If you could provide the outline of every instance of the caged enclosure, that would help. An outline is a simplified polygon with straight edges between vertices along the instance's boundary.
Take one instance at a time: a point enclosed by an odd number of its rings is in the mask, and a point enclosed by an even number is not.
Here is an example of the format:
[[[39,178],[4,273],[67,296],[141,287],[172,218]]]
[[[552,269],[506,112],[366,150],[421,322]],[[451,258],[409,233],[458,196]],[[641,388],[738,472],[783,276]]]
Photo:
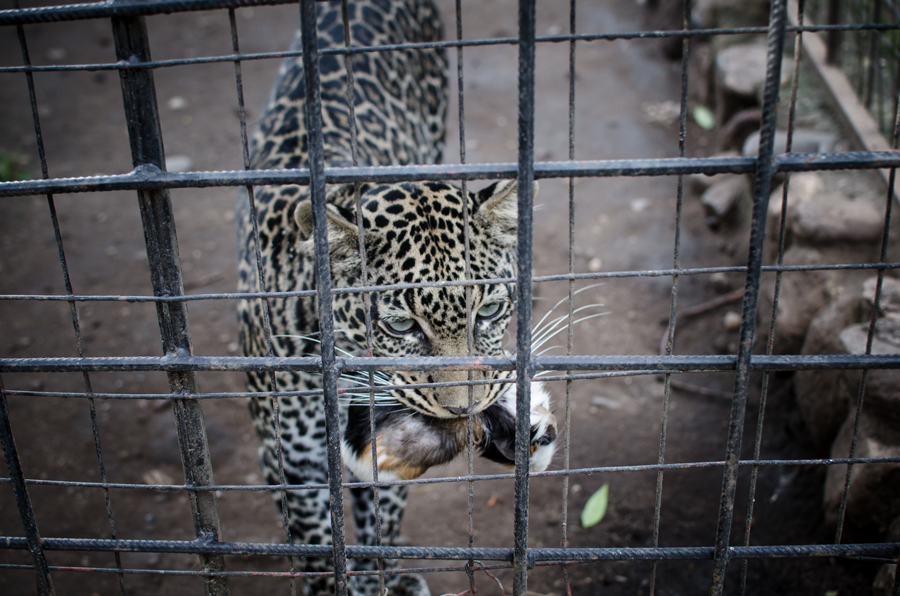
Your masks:
[[[797,1],[559,2],[521,0],[372,2],[249,0],[116,1],[75,5],[5,2],[0,14],[0,439],[7,468],[0,479],[0,591],[5,594],[448,593],[627,594],[899,594],[896,565],[900,547],[900,288],[893,186],[897,164],[897,91],[879,88],[877,113],[826,55],[825,42],[878,47],[879,72],[897,72],[895,3],[885,0],[870,18]],[[408,228],[433,239],[409,248],[393,229]]]

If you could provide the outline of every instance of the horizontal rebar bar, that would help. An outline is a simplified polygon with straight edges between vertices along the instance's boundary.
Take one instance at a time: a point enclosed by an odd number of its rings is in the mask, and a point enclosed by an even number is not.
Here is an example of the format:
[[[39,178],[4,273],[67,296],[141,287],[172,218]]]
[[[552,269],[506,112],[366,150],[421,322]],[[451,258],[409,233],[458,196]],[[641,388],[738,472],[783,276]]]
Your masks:
[[[109,483],[25,478],[25,484],[40,486],[148,490],[174,492],[187,491],[245,492],[283,490],[321,490],[329,488],[324,484],[282,484],[212,485],[199,487],[184,485]],[[589,475],[604,473],[656,472],[662,470],[688,470],[723,467],[725,461],[706,461],[659,464],[646,464],[576,468],[530,473],[531,478]],[[900,464],[900,457],[855,458],[766,460],[741,460],[738,465],[745,467],[827,466],[856,464]],[[457,476],[447,476],[406,480],[367,482],[342,482],[342,488],[362,488],[437,484],[485,481],[508,480],[514,477],[513,473]],[[11,478],[0,478],[0,483],[11,483]]]
[[[83,572],[90,573],[122,573],[128,575],[142,574],[147,575],[209,576],[219,576],[270,577],[283,578],[310,577],[331,575],[331,572],[281,571],[253,571],[241,570],[210,572],[197,570],[153,569],[141,569],[137,568],[121,569],[102,567],[55,566],[48,566],[50,571]],[[369,570],[349,571],[348,576],[359,576],[383,574],[388,576],[415,573],[466,571],[466,565],[450,566],[437,567],[396,568],[380,570]],[[476,571],[511,568],[511,564],[500,563],[489,565],[475,565],[469,571]],[[11,569],[34,570],[33,565],[0,563],[0,569]],[[551,562],[542,562],[536,564],[544,566],[555,563]]]
[[[106,551],[183,553],[187,554],[254,555],[324,557],[331,556],[331,546],[271,543],[215,542],[198,539],[191,541],[163,540],[132,540],[45,538],[42,546],[49,551]],[[713,546],[694,547],[626,547],[598,548],[528,548],[530,562],[545,561],[563,562],[572,561],[635,560],[708,560],[713,557]],[[894,560],[900,547],[900,543],[793,545],[765,546],[733,546],[728,548],[729,559],[760,558],[838,557],[858,556],[879,557]],[[391,559],[511,561],[513,554],[513,548],[375,546],[347,545],[346,557],[368,559],[378,558]],[[0,549],[26,549],[27,545],[25,538],[0,536]]]
[[[318,372],[321,368],[321,359],[316,357],[167,356],[158,357],[136,357],[52,358],[0,358],[0,372],[165,371],[281,371]],[[732,355],[618,356],[590,355],[570,356],[534,356],[534,370],[584,370],[714,372],[734,370],[736,357]],[[443,369],[464,370],[515,370],[515,361],[508,357],[454,356],[450,357],[370,357],[336,358],[336,366],[339,371],[424,371]],[[749,367],[756,371],[782,371],[844,369],[900,369],[900,354],[879,354],[875,355],[753,355]]]
[[[141,166],[129,173],[105,176],[43,179],[0,183],[0,197],[127,190],[218,187],[222,186],[309,185],[309,169],[204,171],[200,172],[165,172],[152,166]],[[617,177],[670,176],[694,174],[744,174],[755,172],[756,159],[751,157],[726,157],[674,158],[583,161],[538,162],[534,164],[535,179],[586,177]],[[517,169],[515,163],[485,163],[481,164],[440,164],[432,165],[326,168],[325,174],[329,183],[424,181],[429,180],[490,180],[515,178]],[[774,157],[774,172],[787,172],[853,169],[858,170],[900,167],[900,153],[892,151],[859,151],[835,153],[791,153]]]
[[[315,290],[291,291],[212,293],[177,296],[121,295],[72,295],[0,294],[0,301],[127,302],[182,302],[206,300],[224,300],[266,298],[283,298],[315,295]],[[542,282],[640,277],[707,275],[717,273],[742,273],[747,271],[745,266],[682,269],[636,270],[539,276],[532,278],[535,283]],[[474,286],[500,284],[515,284],[515,278],[494,278],[492,279],[422,282],[368,286],[333,288],[332,295],[413,289],[429,287]],[[764,272],[784,272],[900,269],[900,263],[852,263],[846,264],[794,265],[771,265],[760,268]]]

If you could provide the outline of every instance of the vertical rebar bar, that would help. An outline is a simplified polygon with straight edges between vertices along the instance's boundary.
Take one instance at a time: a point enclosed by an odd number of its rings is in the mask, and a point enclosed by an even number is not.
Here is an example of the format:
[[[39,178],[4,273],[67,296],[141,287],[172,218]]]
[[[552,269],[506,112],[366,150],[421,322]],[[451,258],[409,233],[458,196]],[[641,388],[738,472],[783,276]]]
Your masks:
[[[349,52],[344,55],[344,64],[346,72],[346,99],[348,108],[351,146],[351,162],[354,168],[358,166],[358,138],[357,119],[355,107],[356,96],[352,58],[353,54]],[[356,208],[356,220],[359,242],[360,272],[360,283],[364,286],[368,286],[368,266],[365,245],[365,233],[360,183],[354,184],[354,204]],[[375,371],[368,371],[369,395],[369,425],[372,460],[372,481],[378,483],[378,450],[375,420]],[[373,347],[373,327],[372,316],[375,304],[375,293],[366,293],[363,298],[370,301],[371,308],[363,308],[366,333],[366,354],[372,357]],[[382,546],[382,518],[380,500],[380,488],[376,485],[372,487],[375,516],[375,546]],[[348,0],[342,0],[342,14],[344,47],[349,50],[352,44]],[[378,559],[376,563],[379,581],[379,594],[385,594],[384,559]]]
[[[51,596],[55,594],[32,505],[25,482],[24,474],[18,454],[12,432],[4,383],[0,375],[0,441],[8,469],[17,506],[23,525],[28,548],[33,560],[36,573],[36,593],[40,596]]]
[[[535,45],[536,28],[535,17],[535,0],[519,0],[518,142],[518,226],[517,259],[518,267],[516,292],[517,300],[517,333],[516,352],[517,408],[515,454],[514,580],[514,596],[525,596],[527,589],[528,550],[527,542],[528,525],[530,422],[530,383],[534,373],[531,355],[532,276],[534,173],[533,155],[534,151]]]
[[[896,180],[896,168],[892,168],[889,174],[879,263],[883,264],[887,263],[895,184]],[[848,458],[853,459],[856,454],[866,386],[869,369],[863,369],[858,388],[854,419],[854,425]],[[875,335],[885,270],[880,267],[877,272],[875,293],[872,300],[873,307],[869,323],[865,351],[865,355],[870,355]],[[846,470],[843,490],[839,509],[835,540],[835,544],[840,544],[846,512],[854,464],[848,463]],[[894,115],[894,125],[891,143],[891,148],[896,151],[900,145],[900,109]]]
[[[723,593],[725,573],[729,560],[728,550],[734,506],[750,371],[750,362],[754,338],[771,176],[774,172],[774,141],[777,117],[777,102],[779,93],[786,18],[786,0],[772,0],[767,43],[767,67],[763,100],[763,111],[760,132],[760,141],[756,167],[747,273],[743,299],[734,387],[726,446],[725,463],[720,500],[714,555],[714,567],[709,592],[711,596],[719,596]]]
[[[574,303],[575,269],[575,178],[568,178],[568,197],[569,219],[568,223],[569,241],[568,253],[569,261],[569,272],[572,277],[569,281],[568,288],[567,355],[573,355],[575,315]],[[568,159],[572,162],[575,158],[575,88],[576,70],[575,66],[576,42],[573,38],[569,43]],[[566,384],[565,413],[564,433],[565,433],[563,469],[568,470],[570,466],[571,444],[571,409],[572,379],[567,379]],[[561,532],[560,547],[568,548],[568,514],[569,476],[564,474],[563,479],[561,517]],[[569,33],[574,36],[576,32],[576,0],[570,0],[569,23]],[[571,594],[571,585],[567,566],[563,563],[562,568],[566,594]],[[567,375],[572,373],[568,370]]]
[[[300,11],[306,129],[308,134],[310,181],[317,288],[317,310],[320,332],[321,361],[326,421],[326,443],[327,451],[335,582],[336,593],[340,596],[348,594],[348,582],[342,494],[342,463],[340,451],[340,427],[337,388],[339,373],[336,365],[330,257],[328,249],[323,140],[318,53],[316,5],[315,0],[300,0]]]
[[[251,224],[254,256],[255,260],[258,289],[262,294],[266,292],[265,277],[262,262],[257,211],[253,186],[249,184],[246,188],[248,204],[248,219]],[[250,160],[243,87],[242,73],[240,59],[234,59],[236,89],[241,136],[243,165],[245,170],[250,169]],[[281,437],[280,410],[280,400],[274,395],[269,398],[272,410],[272,425],[276,446],[276,455],[279,478],[279,483],[283,486],[287,484],[284,468],[284,461]],[[272,336],[270,303],[267,297],[259,298],[261,305],[262,324],[267,356],[274,356],[274,348]],[[282,528],[287,543],[291,543],[291,535],[287,502],[287,489],[280,489],[280,505]],[[229,15],[233,52],[236,57],[240,55],[239,42],[235,10],[230,8]],[[277,392],[277,379],[274,370],[267,373],[270,392]],[[292,596],[298,593],[296,578],[292,575],[290,580]],[[292,574],[296,571],[295,558],[288,556],[288,562]],[[237,242],[242,242],[244,238],[239,238]]]
[[[880,69],[878,62],[880,35],[879,31],[869,31],[869,52],[865,75],[865,95],[861,98],[863,103],[870,112],[874,112],[872,102],[877,101],[877,114],[876,118],[880,128],[882,125],[883,106],[880,95],[874,95],[875,89],[875,82],[876,72],[880,77]],[[882,0],[875,0],[872,15],[872,23],[876,24],[880,23],[881,19]]]
[[[140,68],[139,64],[151,61],[146,25],[143,17],[130,16],[111,18],[117,59],[133,67],[119,71],[133,163],[136,168],[156,168],[165,171],[165,161],[153,74],[150,69]],[[172,204],[167,190],[160,189],[137,191],[150,267],[154,296],[183,296],[184,292]],[[186,485],[200,487],[214,485],[212,467],[202,411],[198,400],[189,397],[198,391],[197,372],[175,371],[167,373],[171,393],[181,397],[172,401]],[[157,302],[157,311],[164,354],[173,358],[192,355],[191,337],[186,303],[182,302]],[[206,541],[217,542],[221,534],[216,494],[208,490],[188,491],[193,517],[195,536]],[[223,575],[204,575],[206,594],[224,596],[228,593],[227,582]],[[221,555],[199,554],[203,571],[216,572],[225,571],[224,559]]]
[[[48,180],[49,174],[37,104],[33,73],[27,70],[25,74],[29,96],[37,149],[43,178]],[[89,373],[85,370],[82,374],[84,389],[88,404],[95,450],[97,457],[101,482],[105,484],[107,480],[106,470],[101,445],[94,398],[90,396],[93,392]],[[53,194],[46,195],[64,283],[67,294],[70,298],[75,294],[72,286]],[[79,357],[85,356],[76,303],[73,298],[68,301]],[[103,492],[111,539],[116,540],[116,530],[109,490],[104,485]],[[31,67],[31,61],[23,25],[16,25],[24,67]],[[121,595],[125,596],[124,576],[122,572],[121,557],[119,551],[113,551],[114,560],[118,574],[118,581]],[[19,0],[14,0],[13,4],[15,8],[19,8]]]
[[[840,54],[841,38],[842,32],[838,30],[832,29],[827,32],[826,39],[826,59],[829,64],[839,64],[840,60]],[[842,7],[842,0],[828,0],[827,25],[835,25],[840,24]]]
[[[466,148],[463,45],[459,45],[456,52],[457,58],[457,86],[460,164],[466,164]],[[472,277],[471,258],[471,246],[469,232],[469,211],[467,182],[464,178],[461,182],[464,245],[465,279],[470,281]],[[474,475],[474,387],[469,384],[467,391],[467,473],[469,477]],[[471,357],[474,343],[472,309],[472,287],[467,285],[464,290],[465,294],[467,355]],[[468,511],[468,546],[473,548],[475,531],[474,524],[474,483],[470,478],[467,483]],[[456,40],[462,42],[463,32],[461,0],[455,1]],[[475,561],[470,559],[467,564],[470,594],[476,594],[474,575],[471,571],[474,567]],[[470,370],[467,374],[467,380],[471,382],[474,377]]]
[[[791,153],[796,114],[797,96],[799,84],[799,73],[802,43],[802,30],[798,30],[794,42],[794,62],[792,76],[785,153]],[[763,375],[754,446],[753,460],[759,460],[761,456],[762,438],[771,373],[765,371]],[[782,188],[781,216],[777,262],[778,267],[783,265],[785,252],[790,180],[789,172],[785,177]],[[774,345],[783,275],[783,270],[776,273],[772,310],[766,347],[766,355],[771,356],[774,351]],[[750,484],[744,532],[744,546],[749,546],[755,505],[757,482],[759,466],[755,464],[751,467]],[[740,591],[742,595],[746,593],[749,563],[749,559],[742,559]],[[804,0],[798,0],[798,26],[802,27],[804,22]]]
[[[679,157],[684,157],[686,145],[687,111],[691,38],[686,34],[682,39],[682,60],[679,128]],[[675,222],[675,234],[673,252],[673,269],[677,271],[681,268],[681,239],[684,190],[684,175],[679,175],[677,180]],[[671,373],[664,376],[664,391],[661,417],[660,436],[657,464],[661,466],[665,465],[669,407],[671,392]],[[669,320],[666,341],[666,355],[671,356],[674,351],[674,340],[676,328],[679,281],[679,274],[672,277]],[[657,471],[657,477],[652,535],[652,547],[658,547],[664,477],[663,468]],[[684,0],[682,19],[682,30],[686,32],[690,29],[691,19],[691,0]],[[649,596],[655,595],[658,561],[653,561],[649,581]]]

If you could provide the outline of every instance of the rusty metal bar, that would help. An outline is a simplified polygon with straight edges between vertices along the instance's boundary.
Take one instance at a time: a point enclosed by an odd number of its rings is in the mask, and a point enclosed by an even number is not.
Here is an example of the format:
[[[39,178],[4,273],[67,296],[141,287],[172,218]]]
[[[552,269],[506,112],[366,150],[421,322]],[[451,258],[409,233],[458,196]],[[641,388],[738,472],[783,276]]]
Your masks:
[[[536,27],[535,0],[519,0],[518,140],[518,162],[517,166],[518,196],[516,315],[516,374],[517,378],[515,456],[514,576],[513,589],[515,596],[524,596],[527,592],[527,569],[533,566],[528,547],[529,475],[531,395],[531,382],[534,372],[531,346],[533,233],[533,208],[535,171],[534,156],[535,46]]]
[[[32,505],[25,483],[24,473],[18,455],[11,427],[5,389],[0,377],[0,441],[11,479],[16,502],[23,525],[26,537],[15,539],[22,542],[21,548],[29,550],[32,556],[36,573],[36,593],[41,596],[51,596],[55,593],[43,548],[43,541],[40,536]],[[4,542],[0,539],[0,549]],[[4,541],[9,544],[9,540]]]
[[[163,540],[130,540],[47,538],[43,540],[45,550],[64,551],[100,551],[190,553],[327,557],[331,556],[331,546],[276,543],[219,542]],[[533,562],[580,562],[614,560],[711,560],[714,555],[714,547],[701,546],[697,547],[623,547],[601,548],[531,548],[528,553]],[[749,558],[852,557],[880,557],[889,562],[896,556],[900,543],[878,543],[810,545],[738,546],[728,548],[729,557],[738,559]],[[511,561],[514,557],[514,548],[375,546],[349,545],[346,549],[347,558],[371,558],[435,560],[466,560],[472,558],[482,561]],[[0,537],[0,549],[21,549],[27,546],[26,539],[19,537]]]
[[[786,0],[773,0],[771,8],[767,46],[767,68],[763,100],[763,107],[754,191],[747,273],[744,289],[733,396],[726,446],[726,463],[721,491],[715,547],[714,566],[709,592],[711,596],[721,596],[724,588],[725,572],[730,559],[729,542],[735,505],[735,497],[751,364],[751,359],[756,323],[761,271],[771,177],[774,173],[774,145],[786,19]]]
[[[826,59],[829,64],[838,64],[840,59],[841,30],[829,30],[826,37],[827,50]],[[828,0],[827,25],[839,25],[842,9],[842,0]]]
[[[162,189],[138,190],[138,199],[144,230],[154,296],[181,296],[184,292],[172,206],[168,191]],[[121,72],[121,85],[134,167],[148,167],[165,171],[165,160],[152,70],[133,69]],[[185,485],[207,486],[214,483],[208,442],[200,403],[189,396],[199,390],[196,371],[168,371],[170,392],[185,398],[172,401],[184,471]],[[168,357],[191,356],[192,349],[186,304],[178,302],[157,303],[157,311],[164,354]],[[149,41],[143,16],[113,17],[112,24],[117,59],[137,64],[150,59]],[[190,491],[189,495],[196,537],[214,544],[221,536],[216,494],[208,491]],[[225,578],[213,575],[203,578],[207,595],[227,596],[228,590]],[[217,572],[225,570],[224,559],[221,555],[199,554],[201,565],[204,571]]]
[[[60,178],[0,183],[0,197],[39,195],[50,193],[77,193],[122,190],[138,190],[217,187],[221,186],[310,185],[309,169],[261,170],[238,170],[219,172],[166,172],[152,166],[136,166],[132,173],[88,178]],[[540,162],[533,165],[534,178],[678,176],[692,174],[751,174],[755,172],[756,159],[747,157],[709,157],[705,158],[672,158],[583,161]],[[483,163],[479,164],[450,164],[398,166],[327,167],[324,172],[329,183],[377,182],[381,183],[435,180],[493,180],[516,178],[518,171],[516,163]],[[771,173],[832,170],[861,170],[900,167],[900,155],[893,151],[861,151],[834,153],[790,153],[774,157]]]
[[[326,423],[326,438],[332,533],[332,550],[334,561],[335,588],[337,596],[345,596],[349,591],[347,569],[342,488],[342,463],[340,451],[340,425],[338,408],[337,381],[339,374],[335,353],[333,305],[331,290],[332,286],[327,231],[324,154],[318,55],[316,6],[314,0],[300,0],[301,37],[303,54],[303,79],[305,95],[305,118],[309,149],[310,183],[315,251],[315,268],[317,283],[317,310],[320,334],[321,365]]]
[[[315,372],[320,370],[322,360],[317,357],[272,357],[167,356],[163,357],[14,358],[0,358],[0,372],[150,371],[183,372],[194,371],[265,371],[270,370]],[[530,365],[534,371],[545,370],[563,371],[568,370],[682,372],[735,371],[737,359],[734,355],[616,356],[576,356],[533,356]],[[452,367],[458,370],[515,370],[515,363],[506,357],[375,357],[336,358],[334,365],[338,371],[395,371],[399,370],[422,371]],[[780,371],[846,369],[883,369],[900,368],[900,355],[753,355],[749,361],[749,369],[757,371]]]

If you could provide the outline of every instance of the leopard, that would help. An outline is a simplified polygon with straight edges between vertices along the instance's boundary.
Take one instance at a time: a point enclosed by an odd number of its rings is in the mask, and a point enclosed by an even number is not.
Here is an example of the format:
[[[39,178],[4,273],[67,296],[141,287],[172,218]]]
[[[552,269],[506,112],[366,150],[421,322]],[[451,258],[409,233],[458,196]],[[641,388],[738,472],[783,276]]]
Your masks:
[[[475,193],[442,181],[330,184],[326,188],[327,239],[332,277],[335,350],[345,355],[387,357],[510,356],[502,344],[515,309],[516,245],[518,183],[502,179]],[[349,30],[349,46],[424,44],[417,47],[351,53],[349,71],[340,53],[322,52],[318,60],[325,167],[405,166],[440,162],[443,153],[448,96],[448,58],[442,46],[443,24],[431,0],[363,0],[346,4],[346,28],[341,2],[317,2],[318,49],[343,48]],[[349,479],[366,482],[416,479],[432,467],[444,464],[472,446],[488,459],[511,466],[515,459],[516,391],[512,372],[493,370],[442,370],[399,370],[341,379],[341,457]],[[309,187],[297,183],[256,187],[240,194],[236,208],[239,292],[278,292],[278,296],[240,300],[237,307],[243,355],[287,357],[320,355],[312,208]],[[327,433],[321,374],[298,371],[247,372],[251,393],[279,392],[250,399],[250,411],[260,443],[261,468],[267,484],[315,487],[271,493],[280,509],[285,503],[291,543],[328,546],[333,542],[328,493]],[[283,60],[269,99],[250,141],[250,168],[290,170],[310,167],[302,59],[293,55]],[[409,487],[397,484],[350,489],[357,544],[392,545],[398,540]],[[429,594],[427,583],[418,574],[374,574],[396,563],[351,558],[350,570],[374,572],[349,576],[349,594]],[[544,471],[552,459],[558,433],[547,390],[535,381],[531,393],[530,472]],[[309,556],[299,561],[308,594],[334,594],[333,561]],[[363,285],[389,287],[375,292],[339,291]],[[290,48],[300,49],[300,32],[296,34]],[[354,391],[354,387],[374,382],[376,387]]]

